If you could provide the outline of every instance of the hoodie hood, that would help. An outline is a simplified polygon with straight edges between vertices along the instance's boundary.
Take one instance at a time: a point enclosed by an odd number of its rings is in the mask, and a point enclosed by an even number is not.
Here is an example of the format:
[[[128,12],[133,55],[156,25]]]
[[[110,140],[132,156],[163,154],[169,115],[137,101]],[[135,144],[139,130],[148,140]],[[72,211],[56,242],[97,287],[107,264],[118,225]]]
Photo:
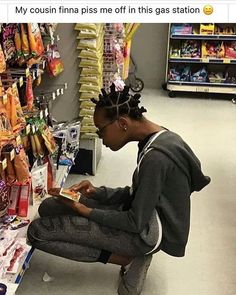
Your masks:
[[[189,146],[183,140],[180,136],[175,133],[170,131],[166,131],[161,134],[152,142],[148,149],[152,148],[162,152],[175,162],[187,177],[189,181],[191,189],[191,192],[199,191],[203,188],[210,183],[210,177],[204,175],[201,169],[201,164],[199,160]]]

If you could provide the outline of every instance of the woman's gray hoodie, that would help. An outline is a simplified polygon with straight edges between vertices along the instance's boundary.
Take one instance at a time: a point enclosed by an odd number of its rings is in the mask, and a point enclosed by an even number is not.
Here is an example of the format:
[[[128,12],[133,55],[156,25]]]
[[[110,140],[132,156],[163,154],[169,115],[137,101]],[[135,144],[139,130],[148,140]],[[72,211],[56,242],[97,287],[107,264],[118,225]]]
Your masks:
[[[105,204],[113,204],[118,203],[123,204],[123,211],[109,210],[93,209],[90,216],[91,219],[105,226],[120,229],[126,231],[140,234],[141,237],[148,245],[153,246],[153,252],[160,250],[174,256],[184,256],[186,243],[188,238],[190,223],[190,196],[192,192],[199,191],[203,188],[210,182],[210,178],[202,174],[200,162],[188,145],[184,142],[180,136],[170,131],[165,130],[165,132],[156,133],[150,139],[143,149],[138,160],[138,165],[133,175],[133,182],[131,187],[113,189],[105,187],[98,188],[96,193],[93,198]]]

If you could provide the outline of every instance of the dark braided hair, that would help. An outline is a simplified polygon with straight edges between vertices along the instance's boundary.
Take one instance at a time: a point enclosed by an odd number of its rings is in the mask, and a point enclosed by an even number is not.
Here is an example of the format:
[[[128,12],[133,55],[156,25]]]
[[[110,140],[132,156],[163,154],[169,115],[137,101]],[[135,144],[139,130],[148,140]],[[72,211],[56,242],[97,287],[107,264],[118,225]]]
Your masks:
[[[131,95],[129,92],[129,87],[125,85],[123,91],[116,91],[114,82],[110,87],[110,93],[106,93],[105,89],[101,89],[102,94],[99,94],[99,100],[92,98],[91,101],[96,104],[96,109],[106,109],[106,117],[112,120],[122,115],[127,115],[133,119],[140,120],[144,116],[141,114],[147,111],[144,107],[139,107],[140,99],[141,95],[139,94]]]

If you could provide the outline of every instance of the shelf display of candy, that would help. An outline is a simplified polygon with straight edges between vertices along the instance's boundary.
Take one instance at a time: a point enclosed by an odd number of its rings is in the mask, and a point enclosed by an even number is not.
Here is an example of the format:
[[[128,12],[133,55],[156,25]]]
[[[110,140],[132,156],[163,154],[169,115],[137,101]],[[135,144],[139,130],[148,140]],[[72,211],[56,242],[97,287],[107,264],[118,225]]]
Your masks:
[[[190,24],[172,24],[171,29],[171,34],[181,34],[183,35],[188,34],[192,34],[193,28],[194,27]]]
[[[197,40],[186,40],[181,43],[180,54],[181,57],[198,58],[202,57],[201,56],[201,49],[200,42]]]
[[[203,67],[201,68],[197,71],[193,72],[192,73],[190,76],[190,81],[193,82],[207,82],[208,78],[208,74],[206,69],[207,68]]]
[[[189,81],[190,79],[190,66],[178,66],[170,68],[168,77],[170,81]]]
[[[225,51],[224,42],[220,41],[216,41],[208,40],[210,41],[206,40],[208,41],[202,41],[202,57],[204,58],[208,57],[213,58],[224,58],[225,56]]]

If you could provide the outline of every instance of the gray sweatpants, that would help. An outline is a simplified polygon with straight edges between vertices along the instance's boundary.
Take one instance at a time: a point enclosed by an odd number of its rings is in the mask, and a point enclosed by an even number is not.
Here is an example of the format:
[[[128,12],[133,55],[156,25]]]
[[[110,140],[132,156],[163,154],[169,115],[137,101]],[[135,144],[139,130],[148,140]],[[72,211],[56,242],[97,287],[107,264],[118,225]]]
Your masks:
[[[44,200],[39,208],[39,212],[40,218],[35,220],[29,225],[28,232],[28,238],[33,247],[52,254],[77,261],[86,262],[97,262],[102,250],[109,251],[116,254],[132,256],[141,256],[152,249],[145,243],[144,243],[138,234],[123,231],[103,226],[88,219],[81,216],[72,209],[59,201],[55,198],[51,197]],[[99,204],[96,200],[83,198],[81,202],[91,208],[98,208],[106,210],[121,210],[118,205],[107,206]]]

